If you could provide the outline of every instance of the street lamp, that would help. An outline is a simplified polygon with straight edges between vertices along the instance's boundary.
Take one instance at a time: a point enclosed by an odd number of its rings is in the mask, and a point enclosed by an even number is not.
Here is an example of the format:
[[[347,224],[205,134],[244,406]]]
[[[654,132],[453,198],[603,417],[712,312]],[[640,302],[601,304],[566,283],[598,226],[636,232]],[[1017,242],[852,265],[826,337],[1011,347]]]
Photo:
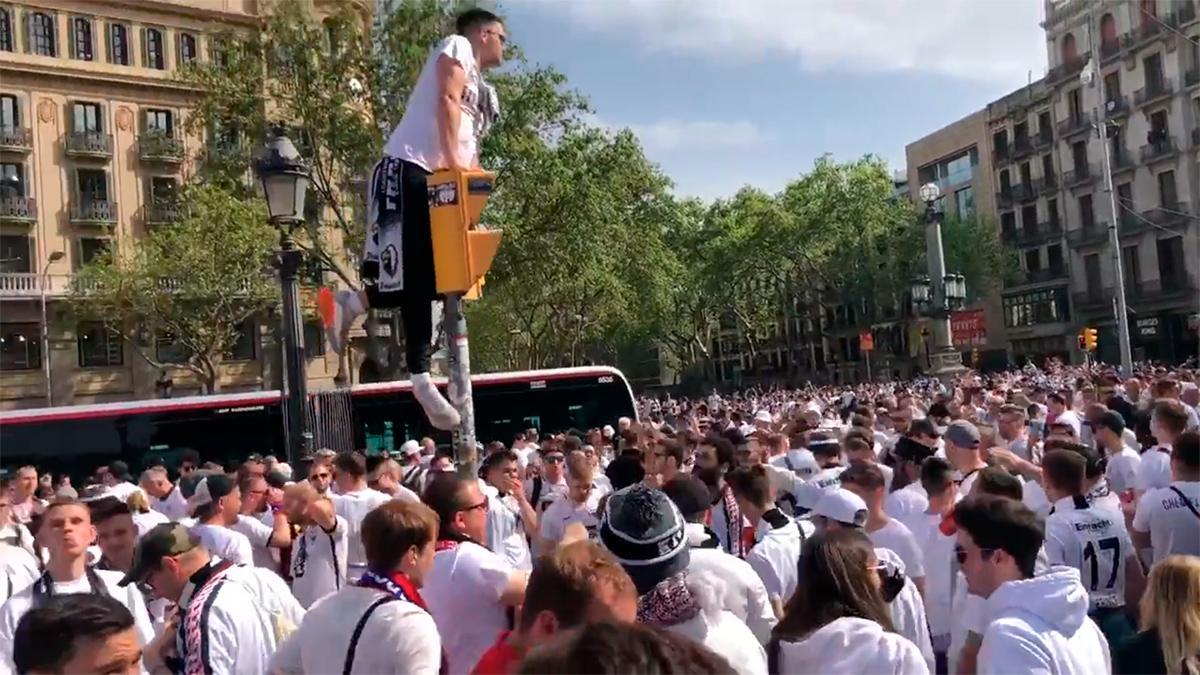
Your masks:
[[[49,346],[47,300],[47,289],[48,273],[50,265],[63,259],[65,253],[61,251],[53,251],[49,255],[47,260],[42,269],[38,279],[41,315],[41,345],[45,384],[47,406],[53,406],[53,392]]]
[[[918,194],[925,206],[924,219],[926,230],[926,253],[928,268],[928,276],[919,277],[912,282],[910,288],[917,313],[932,318],[935,353],[930,361],[934,374],[943,379],[949,379],[962,370],[961,354],[953,348],[949,314],[965,305],[966,289],[965,279],[962,274],[946,273],[941,228],[942,214],[934,207],[942,193],[939,187],[934,181],[920,187]]]
[[[302,318],[299,307],[298,272],[304,255],[295,246],[292,234],[296,226],[303,221],[305,199],[308,182],[308,169],[296,147],[283,131],[277,129],[273,138],[267,142],[256,164],[256,171],[262,183],[271,223],[280,233],[280,249],[274,264],[279,271],[281,290],[285,372],[283,387],[286,414],[285,431],[288,460],[293,466],[306,455],[305,433],[307,426],[306,412],[307,402]]]

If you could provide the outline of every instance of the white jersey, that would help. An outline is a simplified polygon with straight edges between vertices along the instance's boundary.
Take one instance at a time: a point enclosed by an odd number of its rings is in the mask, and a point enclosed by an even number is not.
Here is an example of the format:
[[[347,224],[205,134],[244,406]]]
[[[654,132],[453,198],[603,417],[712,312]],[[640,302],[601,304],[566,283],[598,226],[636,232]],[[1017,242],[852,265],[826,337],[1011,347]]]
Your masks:
[[[868,536],[876,547],[887,549],[893,552],[903,561],[906,575],[911,578],[916,579],[925,577],[924,558],[922,550],[915,537],[908,527],[896,519],[889,519],[888,523],[876,530],[867,532]]]
[[[812,523],[792,519],[776,509],[767,513],[757,524],[755,533],[756,543],[744,559],[762,580],[770,598],[786,605],[798,585],[798,562],[804,541],[814,533]]]
[[[540,537],[555,544],[560,541],[564,535],[566,527],[573,523],[579,523],[583,525],[588,534],[589,539],[596,539],[599,522],[598,512],[600,496],[594,488],[584,503],[578,504],[571,498],[569,494],[561,496],[545,510],[541,517],[540,528]]]
[[[1171,445],[1161,445],[1150,449],[1142,454],[1137,473],[1135,487],[1139,495],[1156,488],[1166,487],[1171,481],[1170,459]]]
[[[1135,489],[1141,460],[1140,455],[1133,449],[1127,445],[1123,445],[1120,451],[1109,455],[1105,474],[1110,487],[1114,492],[1121,493],[1130,489]]]
[[[1154,563],[1171,554],[1200,555],[1200,481],[1174,481],[1167,486],[1147,492],[1138,503],[1132,526],[1136,531],[1150,534]]]
[[[884,512],[891,518],[898,520],[915,533],[921,526],[929,506],[927,493],[919,481],[915,481],[889,494],[884,498]]]
[[[231,526],[232,529],[245,535],[251,544],[255,566],[262,567],[278,572],[280,568],[278,553],[269,545],[274,531],[274,514],[269,511],[253,515],[239,514],[237,523]]]
[[[290,567],[290,574],[292,578],[292,591],[300,605],[307,609],[321,598],[340,589],[345,583],[347,565],[348,527],[346,519],[335,515],[335,525],[332,531],[326,531],[320,525],[310,524],[294,539]]]
[[[822,469],[816,473],[807,481],[797,486],[795,494],[798,508],[809,510],[813,508],[826,491],[835,490],[841,486],[840,476],[846,467],[842,466],[835,466]]]
[[[362,521],[369,512],[378,506],[390,501],[392,497],[382,492],[368,488],[331,497],[337,514],[346,520],[348,528],[347,580],[353,580],[358,578],[366,568],[366,556],[361,537],[361,529]]]
[[[188,510],[187,501],[183,496],[179,487],[176,484],[165,497],[161,498],[154,497],[150,499],[151,508],[167,517],[171,521],[178,521],[188,515]]]
[[[528,571],[532,570],[532,559],[529,545],[521,516],[521,510],[516,498],[510,494],[501,498],[495,488],[490,487],[486,494],[489,504],[487,516],[487,542],[489,549],[504,558],[513,568]]]
[[[0,604],[30,585],[39,577],[38,561],[30,553],[23,548],[5,543],[0,543]]]
[[[1045,548],[1050,565],[1066,565],[1079,570],[1082,584],[1088,592],[1090,609],[1119,607],[1125,605],[1124,594],[1126,565],[1130,556],[1136,555],[1121,513],[1098,505],[1088,505],[1084,497],[1066,497],[1055,502],[1045,524]]]
[[[253,548],[248,538],[243,534],[228,527],[204,524],[194,524],[190,529],[200,540],[203,546],[213,555],[237,564],[250,566],[254,565]]]
[[[441,97],[438,73],[438,60],[444,55],[457,62],[465,71],[466,80],[460,103],[461,114],[457,142],[457,163],[463,166],[477,165],[478,155],[481,96],[485,95],[485,87],[471,44],[465,37],[456,35],[446,38],[437,44],[427,59],[407,100],[403,117],[388,139],[384,151],[386,155],[411,162],[430,172],[450,165],[449,159],[443,156],[437,122]]]
[[[464,542],[451,549],[435,553],[433,566],[426,579],[422,594],[433,617],[447,654],[450,675],[461,675],[469,672],[508,624],[506,608],[500,601],[514,571],[504,560],[487,549],[472,542]]]

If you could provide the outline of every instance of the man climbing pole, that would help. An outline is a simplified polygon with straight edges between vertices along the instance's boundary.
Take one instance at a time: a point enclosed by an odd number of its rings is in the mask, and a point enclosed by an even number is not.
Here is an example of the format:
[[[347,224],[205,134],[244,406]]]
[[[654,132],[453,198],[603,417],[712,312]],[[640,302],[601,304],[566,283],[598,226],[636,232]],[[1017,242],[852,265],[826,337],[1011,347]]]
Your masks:
[[[456,33],[438,43],[423,66],[403,116],[386,143],[383,157],[374,167],[368,194],[368,233],[362,270],[363,278],[376,280],[361,291],[342,290],[335,294],[323,288],[317,301],[332,350],[342,354],[351,323],[370,308],[399,308],[406,337],[406,360],[415,396],[433,425],[446,431],[460,425],[460,413],[439,392],[429,376],[433,331],[433,303],[439,301],[435,282],[427,179],[434,171],[479,168],[479,141],[500,115],[496,91],[483,80],[483,72],[501,64],[506,38],[504,23],[497,15],[482,9],[469,9],[456,19]]]

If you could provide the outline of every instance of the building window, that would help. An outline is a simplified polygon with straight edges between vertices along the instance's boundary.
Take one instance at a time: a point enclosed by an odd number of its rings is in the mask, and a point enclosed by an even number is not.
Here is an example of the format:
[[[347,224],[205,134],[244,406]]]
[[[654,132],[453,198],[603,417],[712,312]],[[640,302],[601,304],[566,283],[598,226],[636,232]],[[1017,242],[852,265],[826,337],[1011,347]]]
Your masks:
[[[143,66],[154,69],[163,70],[166,68],[164,44],[163,39],[163,33],[160,29],[154,28],[145,28],[143,32],[144,38],[144,51],[145,61]]]
[[[100,103],[76,102],[71,106],[72,124],[73,131],[77,133],[98,133],[104,130],[102,109]]]
[[[96,237],[83,237],[79,239],[79,247],[80,253],[79,262],[80,266],[89,264],[96,260],[100,255],[109,249],[111,242],[110,238]]]
[[[1072,122],[1080,122],[1083,118],[1083,113],[1081,95],[1081,88],[1072,89],[1068,94],[1068,111],[1069,117]]]
[[[253,317],[248,317],[238,325],[236,338],[234,344],[224,354],[225,359],[231,361],[251,361],[256,358],[257,326]]]
[[[16,191],[16,196],[26,197],[26,185],[24,179],[24,168],[23,164],[14,162],[4,162],[0,164],[0,180],[2,180],[4,185],[9,186]]]
[[[88,323],[79,325],[77,335],[78,365],[82,368],[108,367],[121,366],[123,362],[123,346],[120,334],[100,323]]]
[[[178,45],[178,57],[177,59],[179,67],[192,63],[198,58],[196,37],[189,33],[180,33],[177,35]]]
[[[188,358],[188,351],[171,333],[165,333],[156,337],[155,342],[155,356],[157,361],[164,364],[175,364],[186,363]]]
[[[1077,59],[1078,55],[1075,38],[1072,33],[1068,33],[1063,37],[1061,49],[1062,60],[1064,64],[1068,64]]]
[[[101,169],[81,169],[76,169],[77,197],[84,202],[108,201],[108,177],[105,171]]]
[[[1042,324],[1055,323],[1069,320],[1069,316],[1066,289],[1061,288],[1041,290],[1003,298],[1003,305],[1006,327],[1026,327]]]
[[[1160,206],[1165,209],[1176,209],[1178,206],[1178,196],[1176,190],[1175,175],[1173,170],[1169,170],[1158,174],[1157,178],[1160,201]]]
[[[20,273],[27,274],[33,272],[31,259],[32,241],[30,237],[22,235],[0,235],[0,273]]]
[[[1038,217],[1036,204],[1031,204],[1023,207],[1021,213],[1022,228],[1028,234],[1035,234],[1038,230]]]
[[[1102,45],[1107,49],[1115,49],[1118,38],[1117,34],[1116,21],[1111,13],[1107,13],[1102,16],[1100,23],[1100,34]]]
[[[1064,264],[1062,244],[1052,244],[1047,247],[1047,267],[1052,273],[1061,274],[1064,270]]]
[[[955,197],[957,214],[959,218],[968,218],[974,215],[975,207],[973,191],[973,187],[969,186],[955,192]]]
[[[94,57],[92,26],[91,20],[84,17],[71,17],[69,40],[71,58],[86,61],[92,61]]]
[[[153,202],[158,203],[171,203],[175,201],[178,193],[178,185],[177,181],[174,177],[166,176],[153,176],[150,180],[150,197]]]
[[[1080,197],[1078,201],[1080,216],[1080,222],[1083,229],[1089,230],[1095,227],[1092,195],[1088,194]]]
[[[0,7],[0,51],[15,52],[15,44],[13,28],[12,13],[10,9],[4,7]]]
[[[323,357],[325,353],[325,334],[323,329],[319,323],[313,322],[306,322],[304,325],[304,347],[306,358],[311,359],[315,359]]]
[[[145,113],[145,128],[148,133],[157,133],[168,136],[171,136],[173,132],[173,115],[170,110],[152,109],[148,109]]]
[[[107,42],[108,59],[110,63],[127,66],[131,64],[130,59],[130,54],[128,37],[129,29],[126,25],[117,23],[108,23]]]
[[[1048,221],[1051,231],[1059,231],[1061,228],[1058,209],[1057,199],[1052,198],[1047,200],[1047,207]]]
[[[1135,244],[1123,247],[1122,256],[1124,283],[1127,290],[1131,290],[1135,296],[1141,282],[1140,263],[1138,254],[1139,246]]]
[[[1040,249],[1035,248],[1025,251],[1025,265],[1027,272],[1033,274],[1041,270],[1040,253]]]
[[[1186,270],[1184,258],[1183,237],[1177,236],[1157,240],[1158,267],[1160,282],[1164,288],[1179,287],[1185,283]]]
[[[35,323],[0,323],[0,371],[23,370],[35,370],[41,367],[40,327]]]
[[[1100,263],[1100,258],[1099,254],[1093,253],[1084,256],[1084,262],[1085,280],[1089,295],[1096,297],[1102,295]]]
[[[1080,141],[1072,144],[1072,156],[1074,171],[1078,174],[1083,175],[1087,173],[1089,169],[1088,164],[1087,145],[1087,141]]]
[[[27,51],[36,55],[53,57],[57,56],[57,45],[55,19],[54,15],[41,12],[35,12],[25,15],[28,23],[28,38]]]

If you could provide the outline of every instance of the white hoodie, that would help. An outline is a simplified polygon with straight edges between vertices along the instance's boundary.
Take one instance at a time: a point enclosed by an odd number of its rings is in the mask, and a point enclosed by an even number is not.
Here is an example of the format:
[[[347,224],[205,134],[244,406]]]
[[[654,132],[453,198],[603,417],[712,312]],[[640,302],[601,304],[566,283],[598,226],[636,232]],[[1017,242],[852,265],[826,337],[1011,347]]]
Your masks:
[[[685,622],[665,627],[665,629],[691,639],[726,659],[738,675],[767,675],[766,655],[763,647],[746,624],[721,606],[721,598],[725,595],[724,581],[710,572],[703,572],[695,575],[688,574],[687,589],[694,595],[701,610],[697,615]]]
[[[878,623],[857,617],[843,617],[823,626],[799,642],[779,641],[778,673],[859,673],[909,675],[927,675],[930,671],[918,648],[910,641],[895,633],[885,632]]]
[[[978,656],[977,672],[981,675],[996,673],[1054,673],[1058,675],[1089,675],[1112,673],[1109,645],[1098,627],[1087,615],[1089,603],[1088,595],[1081,583],[1079,571],[1073,568],[1057,566],[1042,575],[1030,579],[1003,583],[987,600],[985,612],[989,621]]]

